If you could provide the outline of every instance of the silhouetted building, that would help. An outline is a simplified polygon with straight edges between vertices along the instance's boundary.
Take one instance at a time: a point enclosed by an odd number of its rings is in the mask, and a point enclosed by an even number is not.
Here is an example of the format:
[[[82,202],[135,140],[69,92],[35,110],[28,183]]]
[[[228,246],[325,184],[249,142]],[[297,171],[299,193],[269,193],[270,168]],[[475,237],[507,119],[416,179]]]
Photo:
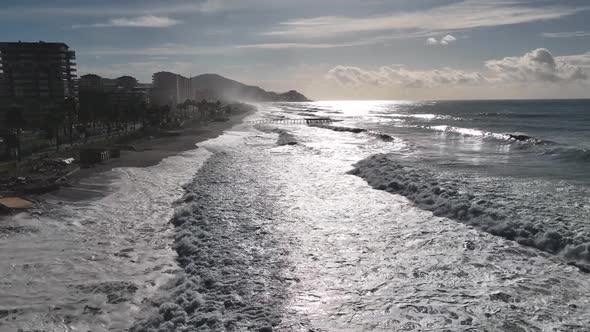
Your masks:
[[[77,98],[76,75],[75,52],[69,49],[68,45],[61,43],[47,43],[42,41],[33,43],[21,42],[8,42],[0,43],[0,109],[19,108],[23,110],[26,119],[30,122],[40,121],[42,115],[57,107],[61,107],[65,99]]]
[[[103,78],[94,74],[82,75],[79,82],[81,115],[85,121],[93,121],[97,120],[107,121],[114,118],[123,119],[129,118],[133,114],[137,114],[142,106],[148,107],[150,101],[149,94],[151,85],[138,83],[136,79],[130,76],[123,76],[116,79]]]
[[[82,75],[79,80],[79,89],[80,91],[85,90],[101,90],[102,92],[103,86],[103,81],[102,77],[99,76],[94,74],[85,74],[87,75]]]
[[[180,75],[168,72],[160,72],[153,74],[153,82],[151,94],[151,103],[159,106],[168,105],[174,108],[174,107],[188,99],[194,99],[194,93],[191,87],[191,80]]]

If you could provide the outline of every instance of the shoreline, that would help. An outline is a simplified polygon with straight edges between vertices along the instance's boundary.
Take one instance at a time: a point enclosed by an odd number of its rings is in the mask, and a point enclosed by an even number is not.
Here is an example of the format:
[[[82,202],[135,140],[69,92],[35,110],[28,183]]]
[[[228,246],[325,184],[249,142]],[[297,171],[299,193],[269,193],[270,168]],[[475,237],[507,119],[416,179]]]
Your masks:
[[[101,173],[107,172],[116,168],[127,167],[148,167],[157,165],[166,158],[177,155],[183,152],[198,149],[198,143],[221,136],[226,131],[242,123],[246,117],[256,112],[255,110],[233,115],[230,115],[228,121],[220,122],[212,121],[208,123],[202,123],[189,126],[179,131],[179,135],[175,136],[167,136],[161,135],[153,138],[145,137],[139,138],[125,143],[124,146],[133,146],[137,151],[122,149],[120,157],[111,159],[109,161],[93,165],[88,168],[82,168],[68,179],[69,187],[77,184],[83,179]]]
[[[88,168],[82,168],[68,177],[65,183],[56,189],[44,194],[28,196],[34,201],[42,205],[49,199],[72,203],[103,198],[108,194],[108,183],[84,183],[86,180],[119,168],[135,167],[140,168],[155,166],[159,164],[166,158],[178,155],[187,151],[198,149],[198,143],[221,136],[226,131],[242,123],[244,119],[258,111],[254,109],[227,116],[230,120],[222,122],[212,121],[208,123],[202,123],[190,125],[178,131],[178,136],[169,136],[161,135],[153,138],[143,137],[128,141],[122,146],[133,146],[136,151],[130,150],[120,150],[120,158],[113,158],[106,162],[96,164]]]

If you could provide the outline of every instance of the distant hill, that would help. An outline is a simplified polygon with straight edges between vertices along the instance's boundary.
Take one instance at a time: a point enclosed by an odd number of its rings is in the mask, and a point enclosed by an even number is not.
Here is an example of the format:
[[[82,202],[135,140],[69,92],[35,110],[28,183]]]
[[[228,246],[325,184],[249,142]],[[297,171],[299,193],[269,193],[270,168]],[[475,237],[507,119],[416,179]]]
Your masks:
[[[257,86],[250,86],[224,77],[216,74],[204,74],[191,78],[192,87],[200,94],[204,96],[209,96],[218,98],[249,101],[281,101],[300,102],[311,101],[300,93],[294,90],[282,93],[269,92]]]

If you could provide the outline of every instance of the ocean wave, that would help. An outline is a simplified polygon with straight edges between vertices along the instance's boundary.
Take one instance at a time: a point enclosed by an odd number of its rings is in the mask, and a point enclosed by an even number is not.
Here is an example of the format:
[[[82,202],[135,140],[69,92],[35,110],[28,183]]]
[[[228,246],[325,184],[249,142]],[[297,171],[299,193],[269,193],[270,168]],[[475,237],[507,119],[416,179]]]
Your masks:
[[[550,253],[563,255],[566,259],[586,263],[590,262],[590,226],[587,222],[587,215],[582,215],[582,220],[572,217],[572,220],[565,220],[562,213],[563,205],[558,207],[559,212],[547,211],[549,202],[545,203],[536,200],[524,202],[516,198],[509,198],[505,193],[495,192],[482,192],[482,188],[470,185],[457,178],[439,176],[429,170],[402,164],[396,161],[394,156],[378,154],[358,162],[350,173],[364,179],[374,188],[405,196],[420,208],[430,211],[437,216],[449,218],[481,229],[492,234],[516,241],[520,244],[537,248]]]
[[[582,148],[562,147],[552,148],[538,153],[543,156],[547,156],[551,157],[555,159],[567,161],[590,161],[590,150]]]
[[[487,138],[505,141],[509,143],[521,143],[533,145],[555,145],[559,143],[548,140],[541,139],[522,133],[498,133],[472,128],[467,128],[444,125],[440,125],[438,126],[416,126],[420,128],[437,131],[439,132],[456,134],[466,136]]]
[[[477,116],[484,117],[502,117],[523,118],[548,118],[555,117],[555,114],[540,114],[538,113],[534,114],[528,113],[506,112],[481,112],[483,113],[478,113]]]
[[[396,139],[390,135],[379,132],[369,130],[361,128],[353,127],[338,126],[322,124],[309,123],[308,126],[316,127],[330,130],[340,132],[363,133],[365,133],[370,136],[374,137],[378,139],[386,142],[390,142]]]
[[[456,119],[454,120],[458,119],[450,116],[433,114],[395,114],[394,117],[407,118],[411,118],[427,120],[432,120],[451,119]]]
[[[440,125],[438,126],[421,126],[421,128],[428,129],[445,133],[451,133],[458,134],[466,136],[470,136],[488,138],[492,138],[500,140],[511,140],[510,134],[503,134],[485,131],[477,129],[471,128],[456,127],[447,125]]]

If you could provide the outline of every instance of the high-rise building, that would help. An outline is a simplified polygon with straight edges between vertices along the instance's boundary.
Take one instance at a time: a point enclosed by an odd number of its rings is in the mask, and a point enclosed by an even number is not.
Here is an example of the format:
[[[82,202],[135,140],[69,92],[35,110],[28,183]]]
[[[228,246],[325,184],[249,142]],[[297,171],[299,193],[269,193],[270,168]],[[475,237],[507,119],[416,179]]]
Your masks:
[[[0,43],[0,111],[12,108],[18,108],[22,109],[26,118],[31,121],[38,121],[45,113],[62,105],[65,99],[77,99],[75,52],[63,43],[49,43],[40,41],[32,43],[24,42],[6,42]]]
[[[151,102],[155,105],[168,105],[174,108],[174,107],[188,99],[194,99],[194,92],[191,87],[191,81],[190,79],[180,75],[168,72],[159,72],[154,74],[153,75],[153,81],[151,95]]]

